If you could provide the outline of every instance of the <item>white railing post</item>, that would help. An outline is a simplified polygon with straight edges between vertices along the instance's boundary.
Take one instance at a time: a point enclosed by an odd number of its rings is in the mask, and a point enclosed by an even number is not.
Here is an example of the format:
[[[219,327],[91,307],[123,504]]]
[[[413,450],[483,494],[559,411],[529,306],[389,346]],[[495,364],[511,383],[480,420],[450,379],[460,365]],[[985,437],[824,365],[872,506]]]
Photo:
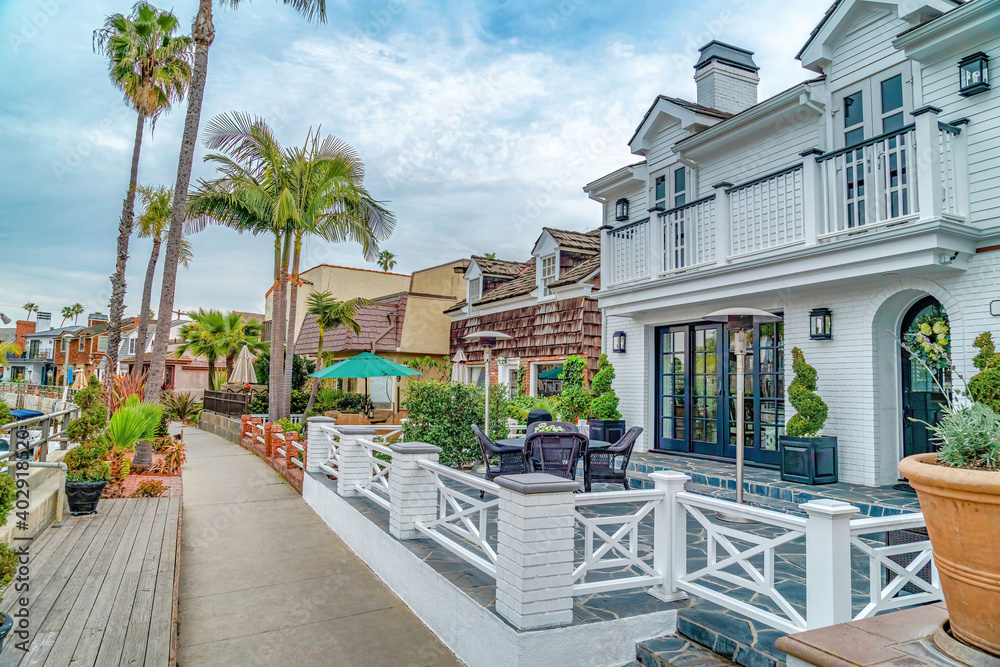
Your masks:
[[[951,170],[956,199],[956,209],[955,213],[965,218],[967,222],[971,220],[969,181],[968,130],[968,120],[964,119],[955,123],[962,131],[954,137]]]
[[[917,188],[917,197],[920,217],[922,221],[940,219],[943,209],[942,184],[943,175],[939,135],[938,115],[941,109],[931,106],[925,106],[912,112],[915,121]]]
[[[433,521],[437,516],[438,491],[433,474],[418,465],[421,459],[438,463],[441,447],[420,443],[396,443],[389,447],[393,451],[389,476],[389,488],[390,510],[389,520],[390,534],[397,539],[415,539],[421,535],[416,527],[416,523]]]
[[[357,442],[359,438],[374,436],[375,429],[365,426],[338,426],[337,430],[341,433],[338,449],[337,493],[344,497],[357,495],[356,485],[366,483],[372,476],[368,451]]]
[[[317,472],[321,471],[320,464],[324,463],[330,458],[331,448],[331,434],[321,426],[332,427],[336,421],[332,418],[321,416],[309,417],[307,424],[307,438],[308,444],[305,465],[306,472]]]
[[[806,532],[806,620],[809,630],[852,621],[851,518],[861,510],[845,502],[823,499],[801,504],[800,508],[807,513]]]
[[[731,208],[730,195],[725,191],[733,185],[728,182],[722,182],[712,186],[716,193],[716,197],[714,201],[715,210],[717,242],[716,247],[716,264],[721,265],[726,265],[731,254]]]
[[[821,169],[817,159],[824,152],[816,148],[812,148],[799,154],[803,159],[803,189],[804,239],[807,246],[816,245],[818,235],[825,231],[822,178]]]
[[[571,624],[573,615],[573,591],[575,504],[575,492],[581,488],[578,482],[542,473],[499,476],[495,481],[501,487],[499,495],[496,592],[496,610],[518,629],[531,629]]]
[[[649,594],[663,601],[674,601],[686,598],[687,594],[676,587],[676,580],[686,574],[687,533],[685,508],[676,500],[676,494],[684,490],[684,485],[690,478],[682,473],[670,471],[658,471],[649,474],[657,491],[664,490],[664,496],[654,510],[654,543],[653,566],[655,571],[664,578],[662,583],[650,589]]]

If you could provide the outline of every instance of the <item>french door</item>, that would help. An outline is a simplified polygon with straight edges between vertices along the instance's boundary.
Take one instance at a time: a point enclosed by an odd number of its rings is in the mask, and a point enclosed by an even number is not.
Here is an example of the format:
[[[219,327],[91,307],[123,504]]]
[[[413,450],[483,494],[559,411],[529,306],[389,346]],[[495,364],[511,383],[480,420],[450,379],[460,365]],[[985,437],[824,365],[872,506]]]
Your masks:
[[[657,331],[657,449],[720,457],[735,458],[737,437],[736,358],[732,352],[734,332],[719,323],[663,327]],[[779,463],[778,438],[784,427],[783,323],[758,324],[748,334],[748,347],[753,353],[747,360],[744,409],[745,437],[745,458],[774,466]]]

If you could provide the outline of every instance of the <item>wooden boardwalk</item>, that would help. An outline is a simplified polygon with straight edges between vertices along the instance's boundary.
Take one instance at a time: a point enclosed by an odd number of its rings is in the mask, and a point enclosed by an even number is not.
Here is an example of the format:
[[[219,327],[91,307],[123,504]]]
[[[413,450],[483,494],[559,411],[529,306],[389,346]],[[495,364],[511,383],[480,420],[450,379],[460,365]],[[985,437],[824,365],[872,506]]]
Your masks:
[[[48,528],[31,543],[28,617],[30,638],[27,652],[16,648],[18,619],[0,654],[0,666],[26,665],[81,666],[144,665],[161,666],[170,664],[176,645],[175,595],[181,498],[101,500],[97,516],[68,517],[61,528]],[[25,594],[7,589],[0,610],[13,615],[20,609],[19,598]]]

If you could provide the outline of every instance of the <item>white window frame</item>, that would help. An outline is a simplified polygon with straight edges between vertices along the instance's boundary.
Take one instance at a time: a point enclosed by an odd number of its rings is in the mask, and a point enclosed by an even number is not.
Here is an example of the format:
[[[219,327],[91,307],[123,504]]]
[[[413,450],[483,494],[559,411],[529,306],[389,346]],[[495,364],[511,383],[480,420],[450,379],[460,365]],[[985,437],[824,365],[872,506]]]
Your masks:
[[[566,359],[554,359],[556,360],[541,361],[537,361],[529,363],[529,371],[528,375],[529,379],[529,394],[532,398],[538,396],[537,390],[539,367],[543,365],[554,365],[565,364]]]
[[[106,353],[108,348],[108,336],[99,336],[98,339],[97,348],[97,352]]]
[[[520,359],[508,359],[506,363],[498,364],[498,383],[504,387],[509,397],[513,396],[511,389],[511,381],[516,379],[518,370],[520,366]]]
[[[474,385],[476,384],[473,380],[473,375],[472,373],[473,369],[483,369],[484,375],[486,372],[486,368],[485,364],[472,364],[466,365],[465,376],[465,383]]]
[[[135,337],[131,337],[128,341],[128,355],[136,355],[136,350],[137,340]]]
[[[541,289],[541,296],[546,297],[551,295],[549,285],[559,278],[559,254],[558,252],[547,255],[538,258],[538,266],[539,282]],[[546,275],[547,268],[551,268],[551,275]],[[552,261],[550,267],[546,267],[548,261]]]
[[[482,276],[473,278],[468,281],[468,289],[467,300],[470,305],[482,297]]]
[[[81,336],[78,340],[78,352],[84,352],[85,350],[86,340],[85,338]]]
[[[689,201],[693,200],[687,195],[690,191],[690,185],[691,175],[685,165],[678,163],[671,168],[670,173],[671,177],[670,182],[671,196],[670,201],[674,204],[669,208],[674,208],[685,205]],[[684,176],[684,190],[677,190],[676,185],[676,173],[683,170]],[[678,197],[683,197],[685,201],[678,203],[677,201]]]
[[[903,108],[903,126],[910,124],[912,120],[911,114],[914,108],[914,80],[910,63],[906,62],[882,70],[866,78],[841,88],[832,94],[832,122],[834,145],[837,149],[846,147],[845,136],[848,130],[844,126],[844,99],[861,91],[864,106],[863,125],[865,140],[884,134],[882,120],[899,112],[894,110],[886,113],[882,113],[881,82],[900,74],[902,78]],[[854,129],[860,126],[850,126]]]

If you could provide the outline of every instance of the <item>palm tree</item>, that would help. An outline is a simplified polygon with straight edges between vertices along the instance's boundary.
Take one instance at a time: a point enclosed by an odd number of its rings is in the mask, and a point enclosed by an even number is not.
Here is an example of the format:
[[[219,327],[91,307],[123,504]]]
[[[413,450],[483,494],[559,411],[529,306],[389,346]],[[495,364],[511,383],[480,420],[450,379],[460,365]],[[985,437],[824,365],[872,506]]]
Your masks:
[[[387,250],[380,251],[378,258],[378,264],[383,271],[387,272],[391,271],[395,267],[396,263],[394,254]]]
[[[371,301],[363,297],[359,297],[342,302],[335,300],[329,291],[311,293],[307,300],[307,312],[316,317],[316,323],[319,329],[319,339],[317,353],[317,368],[322,366],[324,339],[325,331],[334,329],[342,326],[351,331],[356,335],[360,333],[361,327],[356,319],[357,309],[376,305]],[[314,378],[307,407],[307,412],[312,409],[319,385],[319,378]]]
[[[164,187],[137,186],[137,189],[143,211],[135,223],[139,238],[153,238],[153,244],[144,281],[139,325],[137,329],[136,346],[137,358],[141,356],[146,348],[148,327],[153,315],[150,307],[155,270],[164,236],[169,222],[173,195],[172,190]],[[182,238],[179,260],[186,268],[194,255],[189,239]],[[132,372],[137,376],[143,372],[143,363],[133,363]]]
[[[38,306],[32,302],[28,302],[21,307],[27,312],[27,321],[31,321],[30,320],[32,313],[36,313],[40,310]]]
[[[66,320],[70,318],[74,317],[74,308],[71,306],[67,306],[62,308],[61,312],[62,320],[60,326],[61,329],[64,325]]]
[[[226,370],[227,376],[232,373],[235,358],[245,345],[252,354],[258,354],[268,349],[268,345],[260,340],[262,329],[261,323],[252,319],[246,319],[239,312],[232,312],[227,315],[223,316],[222,327],[219,333],[219,347],[220,351],[226,359]]]
[[[133,224],[139,162],[144,126],[147,118],[153,126],[160,115],[185,96],[191,77],[191,63],[193,40],[188,36],[176,34],[179,24],[177,17],[169,11],[161,11],[144,0],[136,3],[130,16],[115,14],[108,17],[101,29],[94,31],[94,50],[107,58],[110,81],[123,93],[126,104],[138,112],[129,182],[118,227],[116,267],[111,280],[111,289],[108,343],[109,368],[117,368],[126,285],[125,276],[129,242]]]
[[[179,159],[172,214],[167,239],[158,316],[146,396],[150,399],[159,399],[164,377],[170,316],[173,309],[177,268],[180,255],[180,243],[187,211],[187,199],[207,75],[209,49],[215,37],[212,0],[199,0],[199,10],[192,26],[192,36],[195,44],[194,65]],[[280,0],[284,5],[289,6],[310,21],[326,22],[326,0]],[[225,4],[235,9],[239,7],[241,0],[226,0]]]
[[[193,196],[192,213],[208,216],[239,231],[257,233],[272,232],[275,237],[274,297],[270,376],[271,413],[279,418],[289,414],[294,341],[285,344],[286,332],[296,317],[296,301],[302,240],[307,235],[319,236],[331,242],[355,241],[361,245],[367,259],[377,258],[378,243],[390,235],[395,223],[394,216],[373,199],[363,186],[363,164],[350,147],[331,136],[323,137],[310,129],[303,147],[283,149],[266,122],[243,114],[233,113],[216,117],[207,129],[206,145],[223,153],[207,155],[206,160],[216,162],[223,177],[210,182],[201,181]]]
[[[189,350],[193,355],[205,357],[208,362],[208,390],[213,389],[213,378],[215,374],[215,364],[217,359],[225,354],[221,348],[219,333],[223,326],[223,317],[220,311],[199,309],[198,313],[188,313],[193,321],[182,326],[179,332],[179,338],[185,342],[177,348],[176,353],[178,359]]]
[[[81,303],[77,303],[70,307],[72,315],[74,319],[74,325],[78,325],[78,319],[79,315],[85,312],[84,308]]]

